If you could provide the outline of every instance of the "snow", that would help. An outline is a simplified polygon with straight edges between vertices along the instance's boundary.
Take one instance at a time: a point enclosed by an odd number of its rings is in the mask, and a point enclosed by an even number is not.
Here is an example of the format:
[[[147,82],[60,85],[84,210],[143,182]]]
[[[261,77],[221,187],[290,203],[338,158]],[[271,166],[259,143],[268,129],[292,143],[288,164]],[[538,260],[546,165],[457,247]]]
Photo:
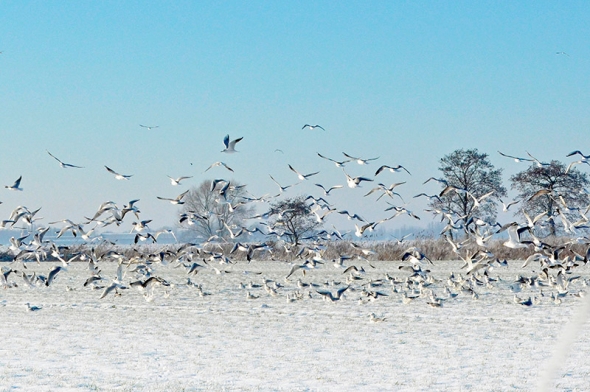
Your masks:
[[[7,279],[19,286],[0,290],[0,316],[4,333],[0,350],[0,391],[136,390],[159,391],[225,390],[450,391],[531,391],[543,389],[587,390],[590,383],[589,338],[583,333],[588,314],[584,299],[571,295],[585,289],[588,267],[574,271],[583,278],[573,281],[562,304],[554,304],[549,297],[552,287],[525,287],[519,297],[537,296],[541,302],[530,307],[514,303],[510,287],[517,275],[532,276],[539,265],[521,269],[522,262],[512,261],[508,267],[495,267],[489,276],[502,278],[490,287],[479,286],[477,301],[462,292],[439,308],[428,306],[424,297],[405,304],[389,283],[373,288],[389,295],[370,302],[360,294],[364,283],[390,275],[405,278],[410,273],[398,270],[399,262],[374,262],[375,270],[365,264],[366,274],[346,291],[339,302],[325,302],[314,288],[298,288],[295,281],[314,282],[331,291],[345,284],[346,275],[328,263],[304,276],[298,271],[287,281],[283,280],[292,266],[274,260],[218,266],[232,272],[218,275],[213,269],[205,269],[190,278],[209,294],[201,297],[195,287],[187,285],[186,269],[168,265],[155,266],[155,273],[173,285],[156,287],[150,303],[136,289],[120,290],[121,294],[98,299],[103,291],[82,286],[89,274],[87,263],[73,263],[48,287],[28,288],[19,276],[13,274]],[[430,267],[433,277],[442,280],[429,287],[441,297],[450,272],[461,273],[459,262],[445,261]],[[261,286],[266,278],[284,285],[274,297],[261,288],[241,288],[251,282]],[[48,273],[55,263],[27,263],[27,273]],[[102,277],[116,278],[117,263],[101,263]],[[370,322],[370,312],[387,319],[382,322]],[[297,290],[303,294],[302,300],[287,301]],[[43,308],[37,311],[27,311],[26,303]],[[126,272],[125,284],[134,279],[132,272]],[[247,299],[247,291],[260,298]],[[336,280],[341,285],[324,284]]]

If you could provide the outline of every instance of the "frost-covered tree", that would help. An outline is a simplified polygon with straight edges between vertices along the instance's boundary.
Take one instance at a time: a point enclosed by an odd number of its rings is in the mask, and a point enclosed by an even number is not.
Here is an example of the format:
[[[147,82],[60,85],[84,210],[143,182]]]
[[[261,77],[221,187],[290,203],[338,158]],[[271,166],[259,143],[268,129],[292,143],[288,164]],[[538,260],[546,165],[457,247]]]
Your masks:
[[[443,188],[438,199],[434,199],[430,202],[430,206],[447,212],[460,219],[465,223],[476,217],[491,223],[495,222],[497,211],[496,204],[499,198],[506,195],[506,189],[502,184],[502,169],[496,169],[488,158],[488,154],[481,153],[476,149],[458,149],[440,159],[439,170],[442,174],[443,178],[439,180]]]
[[[518,198],[522,199],[522,204],[518,214],[523,215],[525,211],[531,217],[545,212],[548,225],[548,235],[555,235],[558,231],[554,217],[563,212],[568,219],[576,219],[580,216],[575,209],[588,206],[590,199],[584,190],[590,183],[588,176],[575,168],[567,169],[564,163],[554,160],[548,164],[540,165],[533,165],[527,169],[516,174],[510,178],[511,188],[519,192]],[[543,190],[540,195],[532,196]]]
[[[192,187],[184,198],[184,203],[180,213],[182,219],[181,226],[193,232],[198,236],[205,238],[216,236],[225,239],[231,239],[232,235],[229,230],[233,228],[237,232],[244,223],[245,218],[253,214],[254,208],[243,199],[246,194],[245,186],[238,183],[226,182],[218,182],[213,188],[211,180],[205,180],[197,187]]]
[[[270,204],[269,217],[271,221],[270,227],[280,235],[287,238],[289,242],[295,245],[299,245],[305,236],[310,236],[322,225],[315,218],[310,205],[306,203],[304,196],[299,196],[294,198],[290,198]]]

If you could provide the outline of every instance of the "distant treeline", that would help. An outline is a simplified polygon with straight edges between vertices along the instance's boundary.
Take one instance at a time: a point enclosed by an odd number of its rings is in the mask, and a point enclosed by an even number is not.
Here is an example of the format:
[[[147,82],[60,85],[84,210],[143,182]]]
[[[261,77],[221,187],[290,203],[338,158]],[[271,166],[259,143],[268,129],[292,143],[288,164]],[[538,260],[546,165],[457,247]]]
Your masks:
[[[266,241],[266,250],[255,251],[251,255],[251,261],[260,260],[275,260],[279,262],[287,262],[299,259],[309,259],[314,258],[328,262],[344,257],[348,259],[343,264],[353,264],[357,261],[400,261],[407,250],[415,247],[432,261],[468,259],[483,249],[475,244],[468,244],[455,251],[445,238],[423,238],[414,240],[398,241],[358,241],[336,240],[319,245],[312,242],[287,249],[282,242]],[[226,254],[232,262],[247,261],[246,252],[235,250],[231,253],[235,243],[223,243],[161,245],[157,244],[141,245],[112,245],[105,243],[97,246],[79,245],[61,248],[62,258],[74,262],[88,262],[92,257],[101,261],[116,261],[121,259],[112,255],[122,255],[132,263],[158,262],[163,259],[168,262],[175,262],[174,255],[180,247],[191,247],[192,261],[210,261],[216,263],[215,255]],[[578,243],[566,237],[544,238],[545,243],[560,250],[559,256],[562,260],[566,258],[579,263],[584,262],[590,245],[583,243]],[[516,249],[503,246],[504,239],[495,239],[487,242],[485,250],[499,260],[524,260],[536,252],[533,245]],[[14,254],[8,248],[0,247],[0,261],[9,262],[14,261]],[[46,258],[39,261],[59,261],[48,253]],[[24,262],[36,262],[36,259],[29,259]]]

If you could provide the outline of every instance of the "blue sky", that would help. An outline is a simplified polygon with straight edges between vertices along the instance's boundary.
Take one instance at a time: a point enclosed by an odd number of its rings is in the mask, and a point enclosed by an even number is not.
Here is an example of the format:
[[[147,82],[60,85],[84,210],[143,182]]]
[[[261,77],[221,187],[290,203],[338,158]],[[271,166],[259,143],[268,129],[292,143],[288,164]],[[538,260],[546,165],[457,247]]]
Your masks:
[[[0,189],[0,216],[4,220],[17,205],[42,209],[43,222],[67,218],[78,221],[93,213],[103,201],[112,200],[121,205],[138,198],[143,219],[153,219],[152,227],[174,224],[177,208],[155,197],[173,197],[206,179],[227,178],[246,183],[254,195],[277,192],[269,174],[283,184],[298,182],[288,164],[305,173],[321,171],[307,183],[292,188],[287,195],[318,193],[312,183],[319,182],[329,186],[346,182],[342,170],[317,157],[316,153],[343,160],[342,152],[363,157],[381,157],[367,166],[347,165],[349,173],[371,177],[381,164],[406,166],[412,175],[381,173],[375,182],[408,182],[397,189],[426,224],[429,216],[412,196],[420,192],[437,193],[436,184],[421,185],[426,178],[438,175],[438,159],[458,148],[476,148],[490,155],[492,163],[503,168],[506,186],[510,175],[526,168],[498,155],[496,151],[523,156],[528,151],[540,159],[570,161],[565,155],[576,148],[589,154],[586,142],[590,123],[590,5],[584,1],[466,2],[278,2],[7,1],[0,3],[0,136],[4,148],[0,158],[0,185],[10,185],[22,174],[23,193]],[[385,217],[385,203],[362,197],[374,184],[343,190],[331,197],[337,207],[362,212],[371,220]],[[221,154],[223,136],[244,137],[235,155]],[[44,150],[85,169],[61,169]],[[171,187],[166,176],[194,175],[181,187]],[[105,171],[104,164],[133,178],[129,181],[117,181]],[[219,167],[202,173],[212,163],[220,159],[236,170],[234,175]],[[306,123],[322,125],[326,130],[300,130]],[[401,219],[387,224],[392,229],[412,221]],[[139,124],[160,126],[150,131]]]

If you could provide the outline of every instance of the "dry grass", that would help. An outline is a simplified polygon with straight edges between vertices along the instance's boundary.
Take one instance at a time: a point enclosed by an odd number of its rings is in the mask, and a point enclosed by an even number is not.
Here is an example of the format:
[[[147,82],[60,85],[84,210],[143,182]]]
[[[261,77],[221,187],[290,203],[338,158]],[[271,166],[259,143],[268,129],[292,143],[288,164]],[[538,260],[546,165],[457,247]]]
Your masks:
[[[337,259],[343,255],[366,257],[369,260],[396,261],[401,259],[406,250],[414,247],[432,260],[457,260],[474,254],[479,250],[487,250],[500,260],[523,260],[536,252],[531,244],[524,248],[512,249],[503,245],[504,240],[498,239],[489,241],[485,249],[473,243],[466,244],[455,253],[451,245],[445,239],[421,238],[400,243],[396,241],[331,241],[320,244],[308,243],[288,249],[280,242],[266,241],[272,251],[256,251],[253,258],[259,260],[274,260],[289,261],[297,259],[297,254],[303,247],[307,247],[310,251],[305,251],[298,257],[303,259],[318,256],[325,260]],[[68,259],[81,254],[90,255],[93,251],[99,258],[114,251],[128,259],[148,260],[151,256],[156,261],[158,253],[168,251],[175,252],[182,245],[163,245],[155,244],[128,246],[102,244],[95,247],[90,247],[86,245],[74,245],[63,251],[63,257]],[[237,251],[230,255],[234,243],[210,243],[203,246],[196,246],[192,249],[196,260],[209,258],[212,252],[224,254],[236,261],[246,260],[245,252]],[[560,260],[566,257],[572,258],[578,255],[585,256],[589,245],[585,243],[571,243],[570,238],[556,237],[543,240],[548,244],[554,247],[565,246],[559,255]],[[7,249],[0,253],[0,261],[13,261],[13,255]],[[89,259],[77,257],[75,261],[86,261]],[[47,261],[56,261],[48,254]],[[360,249],[367,250],[369,254],[364,254]]]

